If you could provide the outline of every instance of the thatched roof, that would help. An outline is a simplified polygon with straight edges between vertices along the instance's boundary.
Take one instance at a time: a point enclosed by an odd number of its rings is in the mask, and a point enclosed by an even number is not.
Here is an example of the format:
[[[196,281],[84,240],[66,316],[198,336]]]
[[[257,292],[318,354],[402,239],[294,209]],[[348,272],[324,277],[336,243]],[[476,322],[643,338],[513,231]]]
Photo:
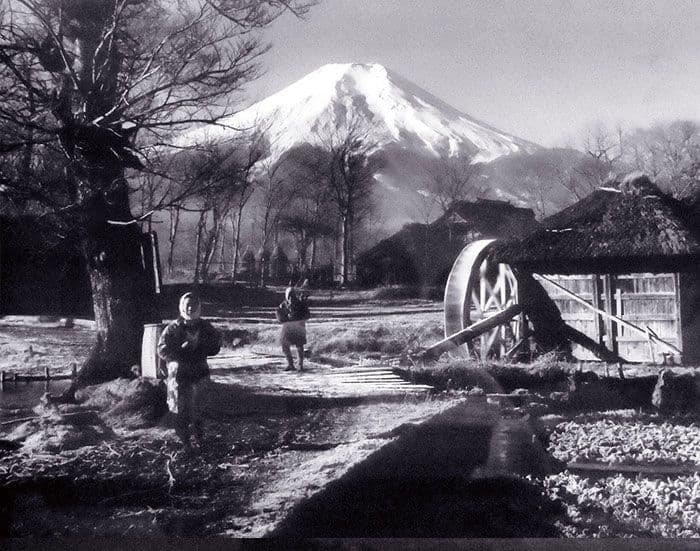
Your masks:
[[[478,199],[474,202],[466,201],[457,201],[448,209],[446,213],[430,225],[435,226],[449,224],[456,226],[463,226],[467,230],[477,231],[485,237],[509,237],[520,238],[531,232],[538,227],[533,210],[528,208],[516,207],[505,201],[484,199]]]
[[[373,285],[383,283],[388,276],[393,276],[401,283],[443,284],[455,259],[466,243],[475,239],[520,237],[538,228],[532,209],[514,207],[505,201],[479,200],[475,202],[458,201],[441,217],[430,225],[418,224],[407,224],[402,230],[378,243],[358,256],[358,278],[362,284]]]
[[[678,271],[698,269],[700,262],[700,218],[694,210],[661,191],[645,176],[635,173],[612,187],[600,188],[582,200],[543,221],[543,228],[522,240],[499,244],[493,252],[493,259],[535,271],[554,273],[601,273]]]

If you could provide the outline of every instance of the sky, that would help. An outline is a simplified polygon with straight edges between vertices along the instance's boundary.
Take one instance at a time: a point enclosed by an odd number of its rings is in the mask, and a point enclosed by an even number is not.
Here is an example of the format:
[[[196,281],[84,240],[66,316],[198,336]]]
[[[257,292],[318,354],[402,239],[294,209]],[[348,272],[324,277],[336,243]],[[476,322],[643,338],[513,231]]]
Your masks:
[[[263,59],[264,76],[248,86],[247,104],[271,95],[326,63],[381,63],[460,110],[499,129],[548,147],[573,146],[596,125],[637,127],[680,118],[700,119],[700,0],[321,0],[303,21],[286,14],[268,29],[263,37],[271,42],[273,48]]]

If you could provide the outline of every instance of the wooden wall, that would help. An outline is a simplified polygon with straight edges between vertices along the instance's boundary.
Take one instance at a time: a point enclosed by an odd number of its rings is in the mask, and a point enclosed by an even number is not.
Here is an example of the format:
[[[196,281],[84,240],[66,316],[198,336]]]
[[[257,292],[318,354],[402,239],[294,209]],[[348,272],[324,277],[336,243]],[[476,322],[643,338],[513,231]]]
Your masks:
[[[684,351],[681,311],[682,288],[679,274],[663,274],[637,273],[620,275],[546,275],[550,279],[601,310],[614,315],[644,330],[648,329],[661,339]],[[682,360],[678,355],[663,357],[670,352],[666,347],[652,342],[644,335],[594,312],[557,287],[545,281],[540,282],[557,305],[565,322],[629,361],[663,363],[665,359],[678,363]],[[596,359],[591,353],[575,344],[573,354],[582,361]]]

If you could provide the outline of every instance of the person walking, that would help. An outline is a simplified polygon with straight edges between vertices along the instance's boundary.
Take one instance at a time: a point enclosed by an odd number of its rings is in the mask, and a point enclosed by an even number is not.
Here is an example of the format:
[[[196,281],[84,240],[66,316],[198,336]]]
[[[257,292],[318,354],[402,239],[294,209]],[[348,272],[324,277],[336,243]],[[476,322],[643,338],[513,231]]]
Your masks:
[[[306,331],[305,322],[310,316],[310,312],[308,307],[306,298],[302,296],[292,287],[288,287],[285,291],[285,300],[276,308],[276,315],[277,319],[282,325],[280,333],[280,343],[287,361],[286,371],[291,371],[295,370],[293,358],[291,350],[291,346],[295,346],[298,353],[298,361],[299,371],[303,371],[304,351],[304,346],[306,343]]]
[[[209,378],[209,368],[206,358],[217,354],[221,346],[221,335],[209,322],[201,318],[201,301],[194,293],[188,292],[181,296],[179,303],[179,317],[166,327],[160,337],[158,345],[158,355],[167,362],[167,401],[169,410],[175,415],[175,429],[187,452],[192,452],[190,424],[194,427],[195,438],[200,451],[204,451],[204,430],[202,416],[202,396]]]

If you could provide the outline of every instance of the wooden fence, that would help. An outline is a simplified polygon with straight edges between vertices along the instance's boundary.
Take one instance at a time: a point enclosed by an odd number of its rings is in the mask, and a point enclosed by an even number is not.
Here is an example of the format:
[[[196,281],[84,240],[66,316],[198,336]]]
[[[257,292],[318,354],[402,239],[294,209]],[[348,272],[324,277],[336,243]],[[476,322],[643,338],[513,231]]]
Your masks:
[[[668,347],[658,346],[655,337],[682,349],[679,288],[678,274],[663,274],[637,273],[620,275],[545,275],[548,279],[584,300],[594,307],[646,331],[646,336],[592,310],[558,287],[545,279],[540,280],[548,294],[557,305],[565,322],[629,361],[658,363],[679,362],[680,358],[669,352]],[[596,359],[591,352],[575,344],[573,354],[582,361]]]

